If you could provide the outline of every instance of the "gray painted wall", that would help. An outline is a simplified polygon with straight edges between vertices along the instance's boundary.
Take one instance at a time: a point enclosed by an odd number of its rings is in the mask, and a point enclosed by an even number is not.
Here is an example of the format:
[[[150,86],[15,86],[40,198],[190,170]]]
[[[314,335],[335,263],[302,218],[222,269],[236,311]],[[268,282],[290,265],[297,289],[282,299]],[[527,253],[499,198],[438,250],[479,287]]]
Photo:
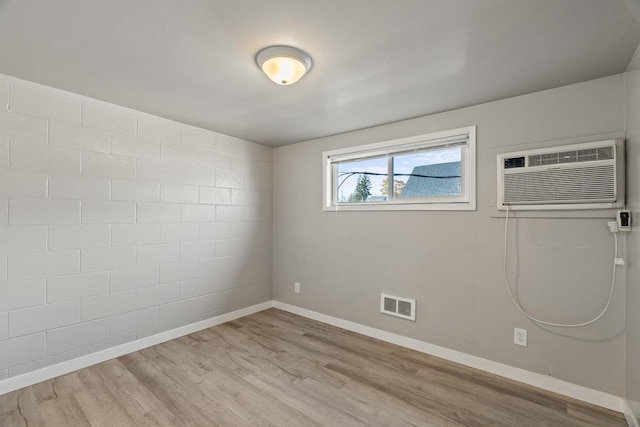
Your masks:
[[[630,184],[628,192],[628,205],[635,221],[635,229],[627,236],[628,266],[627,295],[626,325],[627,329],[626,380],[627,398],[636,416],[640,421],[640,185],[640,124],[640,46],[626,76],[626,113],[628,170],[627,179]]]
[[[603,79],[298,144],[274,149],[274,299],[284,302],[544,374],[620,396],[625,395],[624,270],[620,274],[611,309],[596,325],[572,330],[537,326],[519,314],[508,299],[502,277],[503,221],[495,208],[496,192],[495,156],[499,152],[624,135],[624,81],[622,75]],[[477,124],[477,168],[478,210],[474,212],[322,212],[321,155],[322,151],[460,127]],[[513,221],[509,247],[512,281],[518,266],[518,286],[525,309],[551,321],[572,322],[586,321],[599,313],[608,296],[614,242],[606,227],[606,217],[614,218],[612,212],[577,219],[533,217]],[[417,299],[416,323],[379,314],[380,291]],[[513,345],[513,327],[526,328],[530,334],[528,348]],[[293,293],[293,281],[301,282],[301,294]]]

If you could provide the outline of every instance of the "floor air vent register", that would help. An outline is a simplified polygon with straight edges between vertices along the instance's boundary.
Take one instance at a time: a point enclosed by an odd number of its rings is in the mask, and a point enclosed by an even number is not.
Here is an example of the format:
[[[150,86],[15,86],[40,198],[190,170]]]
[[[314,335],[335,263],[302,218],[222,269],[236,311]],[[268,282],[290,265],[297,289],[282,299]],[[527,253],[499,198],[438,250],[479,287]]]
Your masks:
[[[383,313],[410,320],[415,321],[415,316],[416,300],[414,299],[398,297],[382,293],[381,296],[381,312]]]

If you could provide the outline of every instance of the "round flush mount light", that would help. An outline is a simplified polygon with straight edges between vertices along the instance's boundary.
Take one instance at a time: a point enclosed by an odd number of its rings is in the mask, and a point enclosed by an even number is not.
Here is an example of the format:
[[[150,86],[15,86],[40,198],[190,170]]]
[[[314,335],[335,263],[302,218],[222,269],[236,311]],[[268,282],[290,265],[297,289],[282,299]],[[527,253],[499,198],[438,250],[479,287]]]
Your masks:
[[[280,85],[290,85],[296,82],[311,70],[312,64],[311,57],[305,52],[299,49],[289,46],[271,46],[259,51],[256,57],[256,63],[271,80]]]

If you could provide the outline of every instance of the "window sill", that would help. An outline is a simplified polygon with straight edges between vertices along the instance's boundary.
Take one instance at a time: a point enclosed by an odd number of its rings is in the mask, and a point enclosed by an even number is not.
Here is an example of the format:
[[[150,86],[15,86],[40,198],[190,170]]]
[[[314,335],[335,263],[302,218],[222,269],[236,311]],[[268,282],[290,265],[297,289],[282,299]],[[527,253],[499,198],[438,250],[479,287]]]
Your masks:
[[[476,211],[476,206],[472,203],[421,203],[419,204],[360,204],[331,206],[333,207],[324,206],[322,210],[328,212],[345,211]]]

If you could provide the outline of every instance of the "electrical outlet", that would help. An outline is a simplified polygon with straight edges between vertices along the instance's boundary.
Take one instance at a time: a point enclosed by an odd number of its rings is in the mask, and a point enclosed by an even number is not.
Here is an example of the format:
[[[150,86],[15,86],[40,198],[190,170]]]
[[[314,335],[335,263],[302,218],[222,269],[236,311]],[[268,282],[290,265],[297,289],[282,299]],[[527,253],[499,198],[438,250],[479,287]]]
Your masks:
[[[527,347],[527,330],[516,328],[514,328],[514,344]]]
[[[295,282],[294,285],[294,292],[296,293],[300,293],[300,284],[299,282]]]

